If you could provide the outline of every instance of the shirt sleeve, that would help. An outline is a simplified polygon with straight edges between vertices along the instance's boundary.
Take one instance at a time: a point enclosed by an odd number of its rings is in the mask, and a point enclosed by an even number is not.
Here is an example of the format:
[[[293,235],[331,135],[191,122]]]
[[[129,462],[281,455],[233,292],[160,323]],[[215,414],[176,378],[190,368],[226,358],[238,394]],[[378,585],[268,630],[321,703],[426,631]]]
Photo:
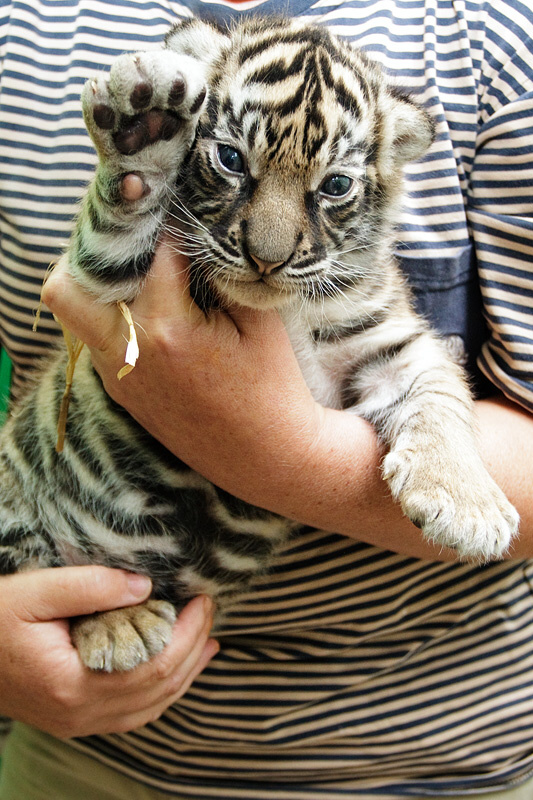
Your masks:
[[[533,411],[533,67],[533,38],[526,35],[527,25],[520,45],[509,53],[505,52],[497,36],[487,37],[491,50],[484,62],[480,82],[480,112],[476,152],[470,176],[467,211],[477,257],[480,284],[490,336],[482,349],[479,359],[479,368],[505,395]],[[533,19],[529,28],[533,35]]]

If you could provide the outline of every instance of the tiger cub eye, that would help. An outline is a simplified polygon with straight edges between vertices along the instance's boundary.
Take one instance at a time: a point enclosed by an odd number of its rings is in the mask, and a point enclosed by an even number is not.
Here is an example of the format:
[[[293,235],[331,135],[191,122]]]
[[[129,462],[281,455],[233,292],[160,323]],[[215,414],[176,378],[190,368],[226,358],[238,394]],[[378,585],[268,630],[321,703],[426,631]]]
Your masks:
[[[322,194],[333,197],[343,197],[349,192],[353,184],[353,181],[350,177],[342,175],[333,175],[327,179],[322,185],[321,190]]]
[[[228,145],[222,144],[217,145],[217,154],[219,161],[224,168],[231,172],[240,174],[244,173],[244,158],[236,149]]]

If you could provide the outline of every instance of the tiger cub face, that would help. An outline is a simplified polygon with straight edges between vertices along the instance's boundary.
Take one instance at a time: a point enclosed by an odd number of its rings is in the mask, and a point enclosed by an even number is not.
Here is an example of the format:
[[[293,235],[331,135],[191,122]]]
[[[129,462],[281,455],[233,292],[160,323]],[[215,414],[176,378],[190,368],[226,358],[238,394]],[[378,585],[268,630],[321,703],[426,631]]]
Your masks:
[[[433,139],[433,126],[427,114],[411,100],[390,88],[377,65],[326,30],[283,20],[256,20],[243,23],[227,34],[201,22],[185,23],[168,36],[167,47],[202,58],[206,64],[210,94],[198,128],[196,140],[179,181],[177,216],[192,221],[187,232],[193,269],[225,299],[254,307],[280,307],[296,298],[321,301],[353,287],[385,261],[377,255],[390,243],[391,226],[401,189],[403,164],[423,155]]]

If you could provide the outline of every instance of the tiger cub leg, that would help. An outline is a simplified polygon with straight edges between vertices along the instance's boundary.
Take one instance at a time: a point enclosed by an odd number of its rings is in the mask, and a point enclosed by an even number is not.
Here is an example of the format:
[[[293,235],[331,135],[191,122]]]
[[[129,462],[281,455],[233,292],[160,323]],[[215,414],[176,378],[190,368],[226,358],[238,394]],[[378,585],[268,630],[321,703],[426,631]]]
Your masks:
[[[383,474],[395,499],[399,501],[405,514],[420,528],[428,539],[442,546],[455,549],[460,557],[484,562],[505,553],[518,529],[518,514],[486,470],[477,446],[472,398],[461,369],[449,357],[440,341],[427,332],[408,337],[404,346],[393,345],[373,362],[366,365],[352,381],[352,391],[359,401],[352,409],[373,423],[389,451],[383,462]]]
[[[99,157],[96,173],[84,199],[67,253],[71,273],[79,283],[104,302],[134,298],[150,267],[157,240],[171,200],[178,171],[193,141],[198,119],[206,98],[206,88],[201,65],[192,58],[167,51],[123,55],[115,62],[108,77],[96,77],[85,84],[82,96],[84,118]],[[150,599],[141,605],[77,618],[71,625],[71,635],[83,661],[88,667],[107,671],[131,669],[161,651],[170,640],[176,612],[170,603]],[[130,200],[122,190],[123,177],[133,173],[142,179],[143,195]]]
[[[86,82],[82,95],[84,119],[99,156],[96,173],[82,205],[68,251],[69,268],[76,280],[103,301],[126,300],[134,297],[150,267],[155,246],[171,200],[178,171],[193,141],[198,118],[207,95],[201,63],[187,56],[165,50],[122,55],[113,65],[109,76],[96,77]],[[128,192],[121,191],[124,177],[132,173],[140,176],[144,191],[139,199],[127,199]]]

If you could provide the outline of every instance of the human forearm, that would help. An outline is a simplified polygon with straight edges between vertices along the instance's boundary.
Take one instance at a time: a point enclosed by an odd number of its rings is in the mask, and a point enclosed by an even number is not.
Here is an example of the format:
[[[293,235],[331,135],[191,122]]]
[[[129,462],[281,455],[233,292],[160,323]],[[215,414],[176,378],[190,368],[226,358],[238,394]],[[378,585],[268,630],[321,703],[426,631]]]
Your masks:
[[[476,404],[479,432],[479,439],[482,455],[489,471],[520,514],[520,525],[519,532],[508,554],[513,558],[528,558],[533,556],[533,415],[502,396],[487,400],[480,401]]]
[[[251,502],[310,525],[334,531],[406,555],[424,559],[455,560],[455,553],[427,542],[419,530],[403,514],[399,505],[393,501],[380,469],[383,452],[372,427],[360,418],[345,412],[324,409],[320,415],[320,433],[311,441],[307,430],[302,437],[295,436],[280,442],[275,465],[268,473],[258,473],[248,464],[248,472],[234,468],[226,474],[211,475],[213,480],[222,480],[227,490],[243,495]],[[533,505],[531,501],[531,487],[533,483],[533,416],[506,399],[499,397],[476,402],[480,449],[489,471],[519,512],[521,519],[520,531],[507,555],[511,558],[533,557]],[[264,462],[268,460],[263,446]]]
[[[407,520],[392,499],[379,470],[383,454],[371,425],[351,414],[322,408],[311,397],[282,324],[274,312],[257,312],[240,308],[214,312],[206,319],[188,296],[186,269],[163,247],[157,256],[146,287],[131,309],[141,329],[141,356],[135,370],[119,383],[116,378],[124,351],[122,335],[123,320],[115,309],[98,305],[74,288],[63,270],[57,270],[48,286],[45,299],[70,328],[93,347],[93,360],[110,394],[177,456],[218,485],[245,500],[301,522],[331,530],[411,556],[436,559],[455,558],[454,554],[426,543],[420,531]],[[489,465],[511,485],[516,475],[521,490],[514,499],[515,486],[506,487],[523,516],[523,535],[512,555],[526,554],[531,527],[524,472],[533,459],[527,460],[527,440],[533,438],[529,416],[494,401],[480,405],[481,442]],[[524,453],[524,464],[514,466],[515,435]],[[506,462],[501,451],[504,443],[509,456]]]

